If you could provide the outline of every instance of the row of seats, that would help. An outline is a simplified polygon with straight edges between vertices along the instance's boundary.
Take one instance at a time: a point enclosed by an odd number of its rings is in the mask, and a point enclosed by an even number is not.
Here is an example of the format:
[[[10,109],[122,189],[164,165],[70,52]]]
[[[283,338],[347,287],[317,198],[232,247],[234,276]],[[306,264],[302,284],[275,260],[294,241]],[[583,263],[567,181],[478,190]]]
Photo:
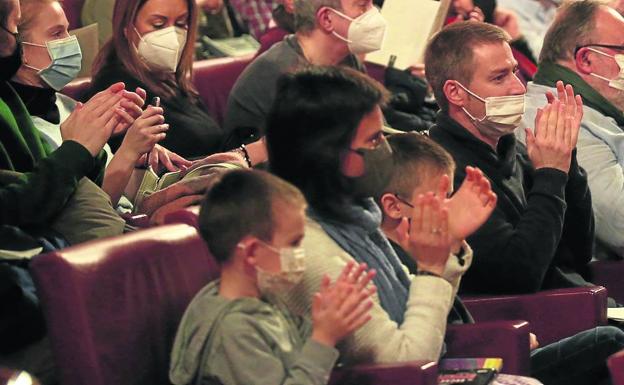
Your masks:
[[[218,266],[194,227],[186,224],[170,224],[112,238],[91,242],[38,257],[32,264],[32,270],[48,325],[49,336],[60,372],[61,383],[66,385],[91,384],[169,384],[167,375],[169,355],[177,327],[185,308],[200,288],[219,275]],[[553,290],[532,295],[466,298],[466,305],[477,320],[477,324],[449,326],[447,336],[448,357],[500,357],[504,359],[504,373],[528,375],[529,371],[529,331],[539,335],[541,344],[547,344],[589,328],[606,324],[606,305],[607,291],[601,287]],[[372,365],[336,370],[332,378],[333,384],[436,384],[437,365],[432,362],[413,362],[393,365]],[[610,364],[624,371],[624,358],[615,357]],[[176,220],[176,215],[170,215],[169,220]]]

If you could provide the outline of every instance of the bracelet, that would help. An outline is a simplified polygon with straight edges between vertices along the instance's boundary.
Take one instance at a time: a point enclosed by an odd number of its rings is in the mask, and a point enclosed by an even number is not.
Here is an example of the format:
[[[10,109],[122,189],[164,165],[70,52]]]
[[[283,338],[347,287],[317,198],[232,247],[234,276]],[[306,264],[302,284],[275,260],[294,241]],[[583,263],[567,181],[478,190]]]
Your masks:
[[[243,144],[236,150],[240,150],[248,167],[252,169],[252,165],[250,157],[247,149],[245,145]]]
[[[442,278],[440,275],[429,271],[421,270],[417,270],[415,274],[417,276],[431,276],[435,277]]]

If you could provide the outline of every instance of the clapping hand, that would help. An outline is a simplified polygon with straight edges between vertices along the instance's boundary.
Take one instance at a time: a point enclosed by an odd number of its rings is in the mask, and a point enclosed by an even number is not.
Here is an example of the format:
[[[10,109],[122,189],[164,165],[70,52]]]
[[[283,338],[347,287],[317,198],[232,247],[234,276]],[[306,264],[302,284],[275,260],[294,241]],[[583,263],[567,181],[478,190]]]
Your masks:
[[[326,274],[322,279],[320,291],[314,295],[312,306],[313,332],[312,339],[320,343],[333,347],[339,341],[368,322],[371,317],[369,312],[373,305],[370,296],[374,294],[376,290],[375,286],[368,286],[375,274],[375,270],[367,270],[366,264],[357,265],[353,262],[349,262],[333,285]]]
[[[557,84],[557,98],[551,92],[547,93],[547,104],[543,109],[538,109],[535,121],[535,133],[526,128],[527,151],[535,169],[546,168],[553,168],[568,173],[571,162],[571,155],[577,143],[580,125],[583,115],[583,103],[580,95],[575,96],[572,85],[565,86],[560,80]]]

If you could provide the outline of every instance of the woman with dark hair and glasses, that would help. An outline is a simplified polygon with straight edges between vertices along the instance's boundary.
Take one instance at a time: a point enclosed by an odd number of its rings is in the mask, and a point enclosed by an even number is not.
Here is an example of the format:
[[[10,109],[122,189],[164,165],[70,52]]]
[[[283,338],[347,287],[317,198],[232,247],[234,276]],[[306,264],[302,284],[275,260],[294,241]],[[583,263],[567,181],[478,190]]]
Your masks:
[[[447,316],[462,275],[470,265],[472,253],[463,239],[456,239],[448,230],[449,215],[441,198],[431,193],[419,198],[410,225],[403,235],[409,239],[409,252],[421,268],[416,275],[408,275],[380,228],[381,213],[372,198],[382,192],[390,176],[393,165],[392,152],[382,132],[383,120],[381,109],[388,95],[381,85],[364,75],[353,70],[328,67],[320,67],[282,77],[277,86],[277,96],[268,118],[266,137],[271,171],[299,187],[309,202],[306,235],[303,244],[307,257],[304,280],[282,296],[289,309],[298,314],[309,313],[312,295],[318,289],[324,274],[334,279],[349,261],[364,263],[378,271],[374,281],[378,291],[369,323],[357,331],[340,346],[342,359],[346,362],[392,362],[421,359],[437,361],[442,350]],[[470,207],[475,211],[491,209],[485,206]]]

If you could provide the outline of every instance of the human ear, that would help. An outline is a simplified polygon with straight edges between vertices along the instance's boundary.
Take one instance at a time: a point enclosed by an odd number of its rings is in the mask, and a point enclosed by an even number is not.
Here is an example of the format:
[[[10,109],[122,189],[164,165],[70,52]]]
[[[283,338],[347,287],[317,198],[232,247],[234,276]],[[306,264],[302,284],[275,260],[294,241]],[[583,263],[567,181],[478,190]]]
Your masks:
[[[317,12],[316,17],[316,21],[319,27],[326,32],[331,33],[334,29],[332,18],[332,14],[331,10],[327,7],[321,7]]]
[[[401,211],[400,202],[394,194],[390,193],[384,193],[380,199],[380,203],[385,216],[394,219],[401,219],[403,216]]]
[[[446,80],[443,86],[443,92],[449,104],[452,104],[461,107],[465,106],[466,100],[466,91],[458,85],[457,81],[453,80]]]
[[[591,51],[586,47],[584,47],[579,49],[574,58],[576,67],[579,73],[586,75],[588,75],[593,72],[592,67],[592,61],[590,57]]]

